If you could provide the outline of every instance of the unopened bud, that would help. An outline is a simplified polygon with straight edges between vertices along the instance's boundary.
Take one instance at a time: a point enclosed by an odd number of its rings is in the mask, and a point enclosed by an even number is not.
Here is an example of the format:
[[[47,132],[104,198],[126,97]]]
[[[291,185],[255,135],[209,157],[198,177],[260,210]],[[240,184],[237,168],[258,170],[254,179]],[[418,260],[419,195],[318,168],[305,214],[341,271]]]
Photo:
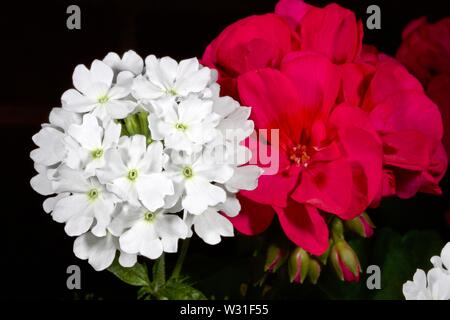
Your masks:
[[[330,257],[333,266],[338,276],[342,281],[355,282],[359,281],[361,269],[358,257],[352,248],[348,244],[345,240],[335,242],[331,250]]]
[[[334,218],[331,224],[331,232],[332,240],[335,242],[342,240],[344,240],[344,226],[342,220],[341,220],[338,218]]]
[[[373,235],[375,226],[371,220],[367,213],[364,213],[359,216],[351,220],[345,221],[345,224],[346,228],[357,234],[362,237],[367,238],[371,237]]]
[[[291,283],[303,283],[305,279],[308,274],[310,259],[309,254],[303,249],[298,247],[290,254],[288,262],[288,269]]]
[[[315,259],[311,258],[309,262],[308,278],[312,284],[317,284],[317,282],[320,276],[321,270],[321,266],[319,262]]]
[[[283,265],[287,258],[287,253],[285,250],[274,244],[270,245],[267,251],[266,260],[264,270],[270,272],[274,273]]]

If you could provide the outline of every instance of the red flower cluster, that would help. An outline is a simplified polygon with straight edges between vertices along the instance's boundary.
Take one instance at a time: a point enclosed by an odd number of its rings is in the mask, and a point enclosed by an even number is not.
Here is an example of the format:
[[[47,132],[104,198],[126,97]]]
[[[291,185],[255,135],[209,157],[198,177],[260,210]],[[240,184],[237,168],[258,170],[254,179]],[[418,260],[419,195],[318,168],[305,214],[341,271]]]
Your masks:
[[[450,18],[445,18],[435,23],[429,23],[425,17],[423,17],[411,22],[402,33],[403,41],[397,53],[397,59],[405,65],[410,72],[418,78],[425,88],[428,96],[439,106],[445,125],[450,126]],[[448,155],[450,155],[450,127],[444,128],[444,144]]]
[[[426,96],[419,82],[413,77],[395,60],[379,53],[373,48],[362,46],[363,27],[351,11],[334,4],[321,8],[313,7],[299,0],[281,0],[277,5],[275,13],[245,18],[227,27],[206,49],[202,63],[218,70],[221,94],[233,96],[243,104],[252,107],[252,116],[256,129],[279,129],[279,169],[276,174],[261,176],[257,190],[240,193],[242,209],[240,214],[231,220],[237,230],[245,234],[255,234],[266,230],[276,214],[286,235],[297,245],[314,255],[321,255],[328,249],[329,235],[326,217],[333,214],[344,220],[352,219],[361,214],[367,207],[377,205],[382,197],[392,195],[407,198],[418,192],[441,193],[438,184],[447,166],[447,160],[441,142],[443,132],[441,116],[438,109]],[[271,136],[267,135],[265,143],[272,144]]]

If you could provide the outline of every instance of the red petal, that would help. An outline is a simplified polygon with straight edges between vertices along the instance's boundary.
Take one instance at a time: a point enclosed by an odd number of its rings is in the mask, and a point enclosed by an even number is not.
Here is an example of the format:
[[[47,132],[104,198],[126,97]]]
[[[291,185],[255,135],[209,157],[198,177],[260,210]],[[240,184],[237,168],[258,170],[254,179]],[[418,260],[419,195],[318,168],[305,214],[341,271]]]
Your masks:
[[[350,205],[352,185],[352,173],[350,164],[345,158],[341,157],[340,159],[328,162],[312,162],[302,173],[300,185],[295,190],[291,196],[295,200],[301,203],[306,203],[324,211],[338,215],[345,216]]]
[[[308,11],[302,20],[299,29],[302,50],[309,50],[323,53],[329,57],[334,63],[341,64],[354,61],[361,50],[363,31],[361,22],[356,20],[354,13],[335,4],[331,4],[323,8],[314,8]]]
[[[281,65],[281,70],[287,77],[291,79],[299,95],[301,107],[306,110],[307,120],[310,124],[318,116],[328,116],[331,109],[335,104],[339,89],[341,76],[339,68],[335,65],[331,63],[329,59],[322,55],[306,52],[295,52],[286,56]]]
[[[240,232],[247,235],[253,235],[258,234],[266,230],[271,223],[275,214],[275,212],[271,206],[261,204],[254,202],[243,196],[237,195],[241,205],[241,210],[239,214],[235,217],[231,218],[227,217],[232,223],[235,228]]]
[[[279,129],[280,139],[281,145],[285,144],[289,145],[295,142],[298,143],[304,122],[303,111],[300,107],[298,94],[296,89],[290,80],[279,71],[272,69],[262,69],[246,73],[238,79],[238,89],[242,104],[252,107],[252,112],[251,117],[254,122],[257,129]]]
[[[323,218],[314,207],[307,205],[300,204],[294,201],[290,201],[287,208],[275,208],[281,225],[288,238],[298,246],[315,255],[321,255],[328,249],[328,228]]]

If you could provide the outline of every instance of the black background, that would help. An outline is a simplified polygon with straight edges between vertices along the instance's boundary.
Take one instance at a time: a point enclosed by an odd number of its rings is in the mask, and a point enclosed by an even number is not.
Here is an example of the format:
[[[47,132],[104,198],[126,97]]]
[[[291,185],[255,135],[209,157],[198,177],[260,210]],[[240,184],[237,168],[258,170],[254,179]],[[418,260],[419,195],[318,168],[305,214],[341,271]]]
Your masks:
[[[86,262],[78,260],[72,253],[72,240],[64,234],[63,226],[54,222],[42,210],[43,198],[34,192],[28,184],[34,173],[29,153],[34,148],[31,137],[47,119],[48,114],[52,107],[60,106],[60,95],[71,86],[71,78],[74,67],[80,63],[89,64],[95,58],[101,59],[110,51],[121,53],[132,48],[142,56],[153,54],[160,56],[169,55],[177,59],[195,56],[200,57],[205,47],[225,26],[245,16],[273,11],[276,0],[252,0],[230,1],[203,0],[165,1],[160,0],[94,1],[50,1],[16,1],[0,3],[0,152],[1,184],[0,231],[0,296],[4,298],[44,298],[69,299],[80,295],[66,289],[66,267],[74,263],[82,267],[82,294],[93,292],[104,298],[135,298],[135,289],[122,284],[107,272],[96,273]],[[379,4],[382,14],[382,30],[365,30],[365,42],[375,45],[381,50],[393,55],[400,42],[401,32],[405,25],[414,18],[425,15],[434,20],[450,14],[443,0],[429,0],[417,3],[410,1],[381,1],[354,0],[336,2],[355,11],[359,17],[365,18],[367,5]],[[405,211],[420,208],[425,211],[438,208],[441,215],[446,204],[445,200],[433,197],[419,196],[416,200],[405,202]],[[72,3],[81,7],[81,30],[67,30],[66,25],[66,9]],[[222,244],[213,248],[195,241],[195,249],[213,258],[231,250],[229,244]],[[433,220],[443,232],[449,232],[442,225],[443,220],[440,216]],[[306,1],[320,6],[331,1]]]

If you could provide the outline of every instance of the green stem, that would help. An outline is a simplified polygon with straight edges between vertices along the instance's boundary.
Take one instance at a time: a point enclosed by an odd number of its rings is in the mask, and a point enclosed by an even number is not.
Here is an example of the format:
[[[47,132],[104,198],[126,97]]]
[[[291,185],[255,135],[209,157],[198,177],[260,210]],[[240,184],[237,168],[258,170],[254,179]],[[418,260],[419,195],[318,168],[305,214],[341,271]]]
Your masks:
[[[166,282],[165,265],[165,257],[164,252],[156,262],[155,261],[154,271],[153,276],[154,274],[154,279],[153,279],[157,287],[158,288],[162,287],[165,283]]]
[[[185,258],[189,247],[190,239],[189,237],[182,242],[182,246],[174,268],[172,273],[171,278],[175,278],[179,277]]]

